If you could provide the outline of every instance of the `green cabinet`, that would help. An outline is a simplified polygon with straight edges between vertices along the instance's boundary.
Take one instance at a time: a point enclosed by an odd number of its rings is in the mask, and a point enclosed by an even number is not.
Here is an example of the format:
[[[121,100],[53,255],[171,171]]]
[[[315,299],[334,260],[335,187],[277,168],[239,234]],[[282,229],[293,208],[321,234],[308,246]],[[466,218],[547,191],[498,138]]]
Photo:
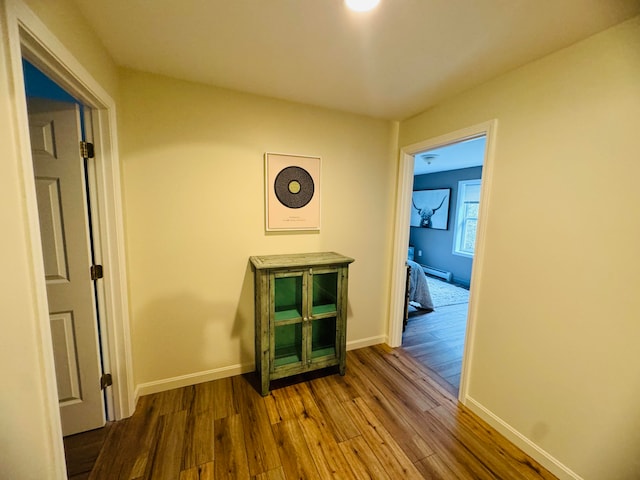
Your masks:
[[[338,366],[340,374],[344,375],[346,358],[346,330],[348,275],[348,266],[354,259],[331,252],[288,255],[253,256],[250,260],[255,272],[255,344],[256,368],[261,381],[261,391],[263,395],[269,394],[269,381],[330,366]]]

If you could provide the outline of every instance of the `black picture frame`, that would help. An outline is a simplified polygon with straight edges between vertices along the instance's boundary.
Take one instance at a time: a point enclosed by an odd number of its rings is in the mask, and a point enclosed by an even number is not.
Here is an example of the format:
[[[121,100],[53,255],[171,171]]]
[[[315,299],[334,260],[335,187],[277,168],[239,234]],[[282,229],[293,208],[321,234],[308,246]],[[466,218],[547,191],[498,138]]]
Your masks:
[[[443,188],[439,189],[413,190],[410,226],[421,228],[427,228],[439,230],[448,230],[449,209],[451,194],[451,188]]]

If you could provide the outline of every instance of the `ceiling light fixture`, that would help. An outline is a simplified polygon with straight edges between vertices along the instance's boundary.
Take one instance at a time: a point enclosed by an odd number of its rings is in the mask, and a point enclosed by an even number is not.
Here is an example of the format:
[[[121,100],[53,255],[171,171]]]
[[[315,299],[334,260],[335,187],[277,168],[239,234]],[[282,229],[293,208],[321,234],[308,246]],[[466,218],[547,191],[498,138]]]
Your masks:
[[[379,4],[380,0],[345,0],[345,4],[346,4],[348,8],[354,11],[363,12],[371,10]]]
[[[425,154],[421,159],[429,165],[431,165],[432,161],[433,161],[439,156],[436,154]]]

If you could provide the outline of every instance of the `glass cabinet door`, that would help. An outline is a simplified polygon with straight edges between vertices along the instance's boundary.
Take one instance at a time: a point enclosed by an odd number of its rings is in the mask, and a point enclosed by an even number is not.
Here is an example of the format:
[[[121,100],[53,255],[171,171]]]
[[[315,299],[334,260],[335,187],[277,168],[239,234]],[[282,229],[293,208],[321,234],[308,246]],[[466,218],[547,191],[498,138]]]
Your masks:
[[[273,316],[274,320],[273,345],[274,367],[278,367],[301,363],[303,359],[303,316],[304,310],[303,295],[306,285],[303,272],[297,272],[293,274],[277,274],[272,277],[274,292]]]
[[[318,358],[336,355],[336,317],[331,317],[318,320],[312,320],[311,325],[311,360]]]
[[[273,307],[272,341],[273,368],[280,369],[298,365],[309,365],[315,361],[320,362],[337,356],[337,331],[339,280],[338,269],[333,268],[313,269],[275,273],[271,278],[273,289]]]
[[[320,271],[314,270],[312,274],[311,289],[310,298],[311,296],[310,349],[311,360],[334,356],[336,355],[336,326],[338,294],[338,274],[337,270],[333,269],[328,271]]]
[[[312,300],[311,313],[314,317],[326,314],[331,314],[335,315],[337,311],[338,281],[338,275],[337,271],[330,271],[325,273],[314,271],[312,275]]]
[[[302,272],[294,275],[274,275],[274,318],[276,323],[299,318],[302,319],[303,309],[303,277]]]
[[[283,325],[275,327],[274,349],[274,366],[277,367],[287,365],[300,363],[303,359],[302,354],[302,323],[292,323],[294,324]]]

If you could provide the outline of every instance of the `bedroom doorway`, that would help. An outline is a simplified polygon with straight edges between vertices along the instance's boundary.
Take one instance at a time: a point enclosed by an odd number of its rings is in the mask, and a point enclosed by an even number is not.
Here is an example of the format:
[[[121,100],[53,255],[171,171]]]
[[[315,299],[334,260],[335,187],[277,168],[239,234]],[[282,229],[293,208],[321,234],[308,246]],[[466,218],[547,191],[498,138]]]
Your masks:
[[[463,404],[467,398],[468,372],[475,331],[474,325],[477,314],[477,295],[480,283],[484,252],[484,227],[487,217],[491,179],[491,169],[497,121],[493,120],[401,148],[393,259],[392,296],[390,310],[389,345],[393,347],[416,345],[423,333],[428,337],[424,343],[432,349],[420,354],[426,362],[428,357],[438,357],[438,341],[444,338],[457,350],[459,372],[455,372],[444,353],[440,354],[440,367],[448,370],[438,373],[433,365],[429,366],[438,375],[454,384],[449,388]],[[481,175],[474,178],[459,178],[449,185],[415,181],[419,177],[414,169],[420,162],[427,164],[443,163],[446,157],[442,151],[446,147],[471,143],[479,138],[483,139]],[[464,290],[469,300],[457,300],[449,304],[433,305],[434,312],[413,310],[413,305],[408,305],[409,284],[407,274],[407,266],[410,254],[409,243],[421,274],[431,282],[445,282],[447,286]],[[438,332],[427,330],[433,325],[423,325],[417,332],[407,333],[403,328],[408,312],[412,317],[423,315],[434,325],[439,317],[458,317],[458,326]],[[419,230],[440,236],[439,241],[448,236],[448,248],[438,243],[435,238],[417,241],[411,230]],[[432,190],[441,195],[432,202],[419,202],[420,198],[414,199],[414,190]],[[438,254],[444,253],[456,261],[448,266],[438,265]],[[467,276],[461,274],[455,263],[465,263],[472,266]],[[480,167],[461,164],[455,171]],[[413,318],[406,322],[407,330],[418,324],[410,325]],[[433,192],[418,194],[423,200]],[[457,207],[467,204],[466,212]],[[475,231],[475,243],[469,239]],[[480,195],[474,205],[473,195]],[[446,193],[447,197],[443,202],[441,193]],[[438,217],[446,212],[445,220]],[[441,173],[452,169],[442,168]]]
[[[410,270],[406,326],[402,338],[402,347],[431,371],[442,386],[456,396],[459,392],[467,319],[470,286],[480,202],[480,191],[486,144],[486,134],[415,154],[409,233],[408,263]]]

